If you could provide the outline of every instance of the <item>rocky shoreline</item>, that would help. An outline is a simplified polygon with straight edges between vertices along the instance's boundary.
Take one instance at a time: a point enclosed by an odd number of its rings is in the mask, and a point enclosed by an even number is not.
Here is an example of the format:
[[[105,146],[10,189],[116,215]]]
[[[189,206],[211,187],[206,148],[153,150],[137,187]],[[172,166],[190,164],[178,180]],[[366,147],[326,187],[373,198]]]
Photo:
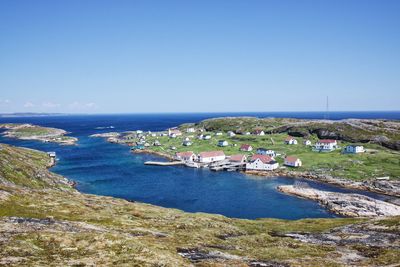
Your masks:
[[[144,149],[142,150],[132,150],[132,153],[137,154],[148,154],[157,156],[162,157],[168,160],[172,161],[175,159],[172,156],[165,153],[158,152],[150,150]]]
[[[324,191],[308,187],[289,185],[282,185],[277,187],[278,190],[284,193],[300,197],[317,201],[323,206],[333,213],[349,217],[366,217],[389,216],[396,216],[400,215],[400,206],[371,198],[363,195],[355,194],[350,194]]]
[[[345,188],[352,189],[367,191],[386,195],[391,196],[400,197],[400,181],[377,180],[357,181],[353,181],[337,177],[329,176],[331,175],[316,174],[308,172],[301,172],[278,170],[273,171],[245,171],[246,174],[251,175],[266,177],[274,177],[278,176],[292,178],[302,178],[333,185]]]

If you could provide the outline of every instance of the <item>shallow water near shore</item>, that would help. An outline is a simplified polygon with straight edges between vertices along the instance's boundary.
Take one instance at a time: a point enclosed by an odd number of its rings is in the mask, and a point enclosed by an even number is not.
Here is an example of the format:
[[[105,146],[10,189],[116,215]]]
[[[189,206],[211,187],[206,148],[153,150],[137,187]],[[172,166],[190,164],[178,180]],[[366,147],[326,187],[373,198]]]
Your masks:
[[[0,122],[27,122],[45,126],[61,128],[71,132],[71,136],[79,137],[79,143],[75,146],[62,146],[51,143],[43,143],[35,141],[24,141],[0,137],[0,142],[47,151],[56,151],[59,162],[51,170],[78,182],[77,190],[88,193],[118,197],[133,201],[138,201],[191,212],[203,212],[220,214],[231,217],[250,219],[268,217],[287,219],[313,218],[320,217],[336,217],[314,202],[283,194],[276,190],[277,185],[293,184],[296,179],[283,177],[265,178],[250,176],[234,172],[212,172],[206,169],[194,169],[177,166],[166,167],[154,166],[144,166],[144,161],[161,159],[156,156],[144,154],[132,154],[127,146],[111,144],[100,138],[89,138],[90,134],[114,131],[122,131],[139,129],[155,131],[178,125],[185,122],[195,122],[208,117],[214,117],[221,114],[173,114],[155,115],[112,115],[78,116],[29,117],[13,118],[0,118]],[[372,193],[344,189],[329,185],[307,181],[310,186],[320,189],[338,192],[356,192],[385,200],[385,196]]]

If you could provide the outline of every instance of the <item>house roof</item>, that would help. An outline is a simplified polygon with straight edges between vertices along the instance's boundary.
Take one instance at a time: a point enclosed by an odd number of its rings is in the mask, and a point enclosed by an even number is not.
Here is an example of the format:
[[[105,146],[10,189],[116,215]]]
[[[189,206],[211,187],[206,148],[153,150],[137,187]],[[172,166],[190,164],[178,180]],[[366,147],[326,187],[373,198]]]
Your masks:
[[[221,156],[225,156],[225,155],[223,151],[208,151],[206,152],[202,152],[198,155],[202,158],[214,157]]]
[[[263,132],[263,130],[257,129],[252,132],[255,134],[261,134],[259,133]]]
[[[246,144],[242,144],[240,148],[240,149],[244,149],[248,150],[251,146],[252,145]]]
[[[262,155],[256,154],[252,156],[251,161],[255,161],[255,160],[259,159],[264,163],[269,163],[273,161],[274,160],[270,157],[265,155]]]
[[[241,154],[236,154],[238,155],[233,155],[230,157],[230,161],[239,162],[243,161],[244,160],[246,156]]]
[[[317,142],[322,143],[336,143],[337,141],[338,140],[330,139],[322,139]]]
[[[178,129],[170,129],[170,133],[172,134],[173,133],[178,134],[182,132]]]
[[[186,152],[177,152],[176,155],[178,157],[191,157],[194,153],[192,151],[188,151]]]
[[[286,138],[285,141],[289,141],[295,139],[294,137],[290,136]]]
[[[284,159],[288,162],[297,162],[295,161],[299,160],[299,158],[292,156],[288,156]]]

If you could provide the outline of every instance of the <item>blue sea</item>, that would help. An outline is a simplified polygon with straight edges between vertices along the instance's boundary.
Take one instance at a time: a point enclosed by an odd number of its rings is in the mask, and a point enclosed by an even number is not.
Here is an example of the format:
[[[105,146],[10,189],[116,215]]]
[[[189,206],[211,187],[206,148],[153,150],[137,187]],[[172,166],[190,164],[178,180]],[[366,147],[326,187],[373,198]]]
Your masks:
[[[268,113],[208,113],[186,114],[126,114],[104,115],[70,115],[27,117],[0,117],[0,122],[31,123],[44,126],[66,129],[73,136],[79,138],[77,146],[61,146],[57,144],[18,140],[0,137],[0,142],[46,151],[56,151],[59,162],[50,170],[78,182],[77,189],[82,192],[100,195],[112,196],[192,212],[203,212],[221,214],[230,217],[251,219],[268,217],[286,219],[329,217],[336,217],[314,202],[286,195],[275,190],[278,185],[293,184],[295,179],[280,177],[262,179],[234,172],[212,172],[206,169],[194,169],[183,167],[167,167],[147,166],[142,163],[148,160],[160,160],[156,156],[131,153],[129,147],[117,144],[111,144],[100,138],[89,138],[91,134],[113,131],[142,130],[158,131],[187,122],[197,122],[207,118],[230,116],[285,117],[315,119],[324,118],[324,112],[272,112]],[[330,112],[329,119],[364,118],[400,119],[400,112]],[[328,185],[307,181],[313,187],[333,191],[362,193],[380,199],[387,198],[377,194],[347,190]]]

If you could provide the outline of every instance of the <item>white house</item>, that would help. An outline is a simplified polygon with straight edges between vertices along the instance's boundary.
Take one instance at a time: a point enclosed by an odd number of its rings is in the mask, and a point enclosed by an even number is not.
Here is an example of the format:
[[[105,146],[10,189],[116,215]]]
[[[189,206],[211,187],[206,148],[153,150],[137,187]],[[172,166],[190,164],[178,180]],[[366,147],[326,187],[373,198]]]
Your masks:
[[[182,134],[182,132],[178,129],[168,129],[168,136],[172,137],[173,136],[178,137],[176,136],[181,136]]]
[[[223,151],[209,151],[207,152],[201,152],[198,157],[199,162],[204,163],[209,163],[217,161],[221,161],[225,159],[225,155]]]
[[[290,156],[286,156],[284,160],[284,165],[292,167],[298,167],[302,166],[302,163],[300,159],[296,157]]]
[[[184,146],[191,146],[192,144],[193,143],[189,140],[184,140],[182,144]]]
[[[228,142],[225,140],[219,140],[217,145],[221,147],[225,147],[228,146]]]
[[[265,135],[265,132],[261,130],[258,129],[253,132],[254,135],[263,136]]]
[[[285,139],[285,144],[292,145],[297,145],[298,141],[297,143],[297,140],[293,137],[290,136]]]
[[[201,134],[197,136],[197,139],[201,140],[204,139],[204,135],[202,134]]]
[[[251,145],[247,144],[242,144],[240,148],[240,151],[246,151],[248,152],[253,150],[253,147]]]
[[[228,137],[232,137],[236,135],[233,131],[230,131],[227,133]]]
[[[159,140],[155,140],[153,144],[153,146],[161,146],[161,142],[160,144]]]
[[[279,164],[270,157],[265,155],[253,155],[251,159],[247,164],[246,162],[246,170],[259,170],[268,171],[277,169],[279,166]]]
[[[192,128],[187,128],[186,131],[188,133],[194,133],[195,132],[195,128],[194,128],[190,127]]]
[[[245,132],[244,135],[251,135],[251,133],[249,132]]]
[[[196,160],[197,158],[197,157],[192,151],[188,151],[186,152],[179,152],[175,153],[175,159],[178,160],[188,162],[192,162]]]
[[[258,148],[256,152],[257,154],[262,155],[266,155],[272,157],[272,158],[276,156],[276,155],[275,151],[268,149],[262,148]]]
[[[218,132],[214,134],[217,136],[222,136],[224,134],[222,132]]]
[[[211,135],[206,135],[202,138],[205,140],[207,140],[211,139]]]
[[[309,146],[312,144],[310,140],[306,139],[308,140],[304,140],[303,143],[304,145]]]
[[[316,151],[325,152],[329,152],[335,150],[338,146],[337,142],[336,140],[328,139],[322,139],[317,142],[316,143],[314,149]]]
[[[355,154],[360,153],[364,153],[365,151],[363,146],[361,145],[347,145],[344,149],[344,153]]]

